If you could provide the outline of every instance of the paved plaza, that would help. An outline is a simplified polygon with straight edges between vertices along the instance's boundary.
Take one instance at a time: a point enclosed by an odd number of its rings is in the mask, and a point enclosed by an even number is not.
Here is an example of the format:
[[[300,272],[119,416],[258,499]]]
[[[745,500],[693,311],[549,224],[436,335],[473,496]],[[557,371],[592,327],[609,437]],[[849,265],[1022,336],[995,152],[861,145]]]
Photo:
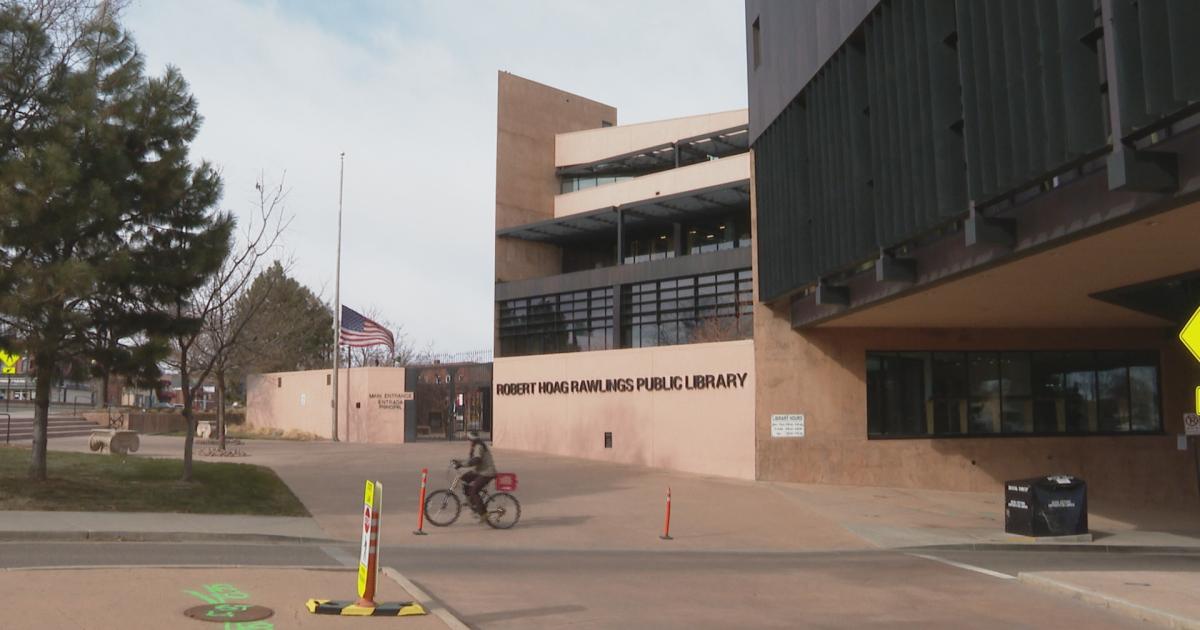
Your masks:
[[[421,469],[430,470],[430,490],[445,486],[448,460],[465,455],[465,443],[386,445],[255,440],[242,445],[247,457],[219,459],[273,467],[309,509],[312,517],[61,512],[6,512],[0,520],[0,584],[42,593],[97,611],[83,627],[118,627],[98,612],[110,605],[104,590],[125,579],[156,602],[148,621],[181,613],[176,581],[194,578],[196,567],[245,572],[239,580],[281,612],[274,627],[324,627],[301,607],[317,589],[341,598],[352,596],[361,520],[361,485],[366,478],[383,482],[382,564],[396,577],[381,581],[381,598],[405,597],[402,579],[440,613],[421,622],[487,628],[656,626],[661,627],[775,627],[950,626],[969,615],[975,627],[1050,627],[1085,623],[1090,627],[1130,627],[1140,620],[1200,619],[1179,590],[1200,588],[1200,519],[1188,511],[1125,507],[1094,502],[1091,515],[1094,543],[1044,546],[1004,535],[998,494],[750,482],[496,449],[497,466],[519,474],[523,519],[513,530],[497,531],[465,518],[445,529],[425,525],[426,536],[415,535]],[[183,438],[145,435],[138,457],[179,457]],[[661,540],[667,487],[672,490],[671,540]],[[84,438],[56,438],[52,449],[85,451]],[[39,580],[53,580],[58,587],[33,591]]]

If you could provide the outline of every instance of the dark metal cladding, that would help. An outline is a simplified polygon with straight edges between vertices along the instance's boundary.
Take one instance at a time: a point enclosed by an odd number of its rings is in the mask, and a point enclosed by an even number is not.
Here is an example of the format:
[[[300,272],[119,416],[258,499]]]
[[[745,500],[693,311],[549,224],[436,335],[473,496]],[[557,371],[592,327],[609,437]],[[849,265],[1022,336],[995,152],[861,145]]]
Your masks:
[[[1150,135],[1200,110],[1200,0],[884,0],[880,2],[778,2],[747,0],[748,38],[758,29],[760,59],[750,59],[750,122],[755,159],[760,297],[769,302],[839,274],[852,273],[884,252],[894,252],[963,218],[972,205],[979,213],[1022,192],[1055,186],[1053,178],[1103,155],[1110,147],[1108,113],[1119,118],[1119,139],[1137,153],[1171,135]],[[1106,86],[1105,50],[1110,46],[1114,86]],[[794,78],[804,77],[800,90],[791,90]],[[847,16],[863,16],[848,26]],[[1119,95],[1109,108],[1108,94]]]
[[[1067,0],[1055,3],[1026,0],[1011,3],[994,0],[961,0],[957,5],[964,128],[967,139],[966,158],[971,199],[982,207],[994,198],[1031,183],[1082,156],[1104,148],[1105,141],[1098,61],[1094,46],[1085,42],[1095,23],[1091,3]]]
[[[1200,14],[1200,1],[1187,0],[1114,0],[1112,4],[1117,68],[1121,79],[1118,92],[1120,96],[1122,136],[1128,137],[1200,100]]]

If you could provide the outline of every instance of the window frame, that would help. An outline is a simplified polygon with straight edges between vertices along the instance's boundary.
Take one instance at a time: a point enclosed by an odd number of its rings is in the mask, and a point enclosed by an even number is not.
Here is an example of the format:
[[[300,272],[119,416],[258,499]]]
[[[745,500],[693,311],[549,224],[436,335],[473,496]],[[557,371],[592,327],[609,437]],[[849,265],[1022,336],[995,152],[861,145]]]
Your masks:
[[[867,350],[865,354],[863,380],[865,405],[867,413],[864,423],[868,440],[949,439],[1023,438],[1058,437],[1078,438],[1095,437],[1154,436],[1166,435],[1166,422],[1163,403],[1163,361],[1161,348],[1108,348],[1015,349],[1002,350],[986,349],[933,349],[917,350],[905,349]],[[1106,353],[1145,354],[1154,356],[1155,393],[1153,397],[1158,425],[1156,429],[1137,429],[1132,410],[1134,404],[1131,379],[1132,367],[1150,367],[1125,361],[1127,404],[1129,408],[1128,430],[1083,431],[1066,429],[1062,431],[1038,431],[1036,406],[1030,421],[1035,430],[1028,432],[1003,432],[1004,395],[1000,394],[1001,431],[970,433],[970,408],[973,397],[970,390],[970,355],[975,354],[991,354],[997,358],[1001,384],[1003,380],[1003,357],[1007,354],[1025,354],[1028,358],[1030,387],[1028,397],[1035,402],[1038,398],[1033,375],[1035,371],[1035,355],[1079,353],[1091,355],[1092,392],[1098,408],[1100,390],[1099,375],[1102,366],[1097,356]],[[869,368],[871,357],[925,354],[931,370],[934,354],[960,354],[964,368],[965,396],[967,403],[967,432],[951,433],[900,434],[872,433]],[[944,397],[937,399],[943,402],[950,399]],[[1100,423],[1097,409],[1097,428]]]

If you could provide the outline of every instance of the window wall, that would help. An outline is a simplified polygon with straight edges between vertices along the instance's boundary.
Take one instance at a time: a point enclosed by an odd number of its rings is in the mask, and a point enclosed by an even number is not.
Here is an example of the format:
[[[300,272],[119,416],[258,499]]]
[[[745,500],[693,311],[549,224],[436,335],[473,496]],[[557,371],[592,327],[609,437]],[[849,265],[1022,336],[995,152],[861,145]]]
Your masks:
[[[515,356],[722,341],[752,338],[753,332],[752,273],[750,269],[739,270],[626,285],[621,288],[622,304],[618,338],[614,338],[613,288],[609,287],[583,291],[499,302],[500,356]]]
[[[586,189],[630,180],[636,178],[633,176],[584,176],[582,177],[568,177],[560,179],[560,192],[564,194]]]
[[[751,246],[750,235],[749,215],[730,215],[708,220],[702,220],[690,223],[685,226],[685,254],[697,254]]]
[[[750,269],[678,278],[622,286],[622,347],[646,347],[750,338],[753,334],[752,274]]]
[[[499,303],[499,335],[501,356],[515,356],[606,349],[613,348],[613,291],[611,287],[506,301]]]
[[[920,437],[1002,435],[1065,435],[1143,433],[1161,432],[1158,355],[1155,351],[1025,351],[1017,352],[867,352],[867,377],[868,433],[870,437]]]
[[[628,229],[623,264],[632,264],[674,257],[678,255],[692,255],[751,246],[751,237],[749,208],[708,218],[700,217],[679,223],[682,242],[676,243],[675,224],[666,223],[653,227]]]

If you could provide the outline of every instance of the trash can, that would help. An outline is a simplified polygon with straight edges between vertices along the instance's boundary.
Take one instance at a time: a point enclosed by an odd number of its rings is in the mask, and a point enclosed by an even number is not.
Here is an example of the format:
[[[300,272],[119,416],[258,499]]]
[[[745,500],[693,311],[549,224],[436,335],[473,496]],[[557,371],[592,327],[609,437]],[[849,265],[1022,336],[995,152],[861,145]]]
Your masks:
[[[1086,481],[1070,475],[1052,475],[1043,477],[1007,481],[1005,485],[1005,532],[1033,537],[1082,535],[1088,533],[1087,512]]]

